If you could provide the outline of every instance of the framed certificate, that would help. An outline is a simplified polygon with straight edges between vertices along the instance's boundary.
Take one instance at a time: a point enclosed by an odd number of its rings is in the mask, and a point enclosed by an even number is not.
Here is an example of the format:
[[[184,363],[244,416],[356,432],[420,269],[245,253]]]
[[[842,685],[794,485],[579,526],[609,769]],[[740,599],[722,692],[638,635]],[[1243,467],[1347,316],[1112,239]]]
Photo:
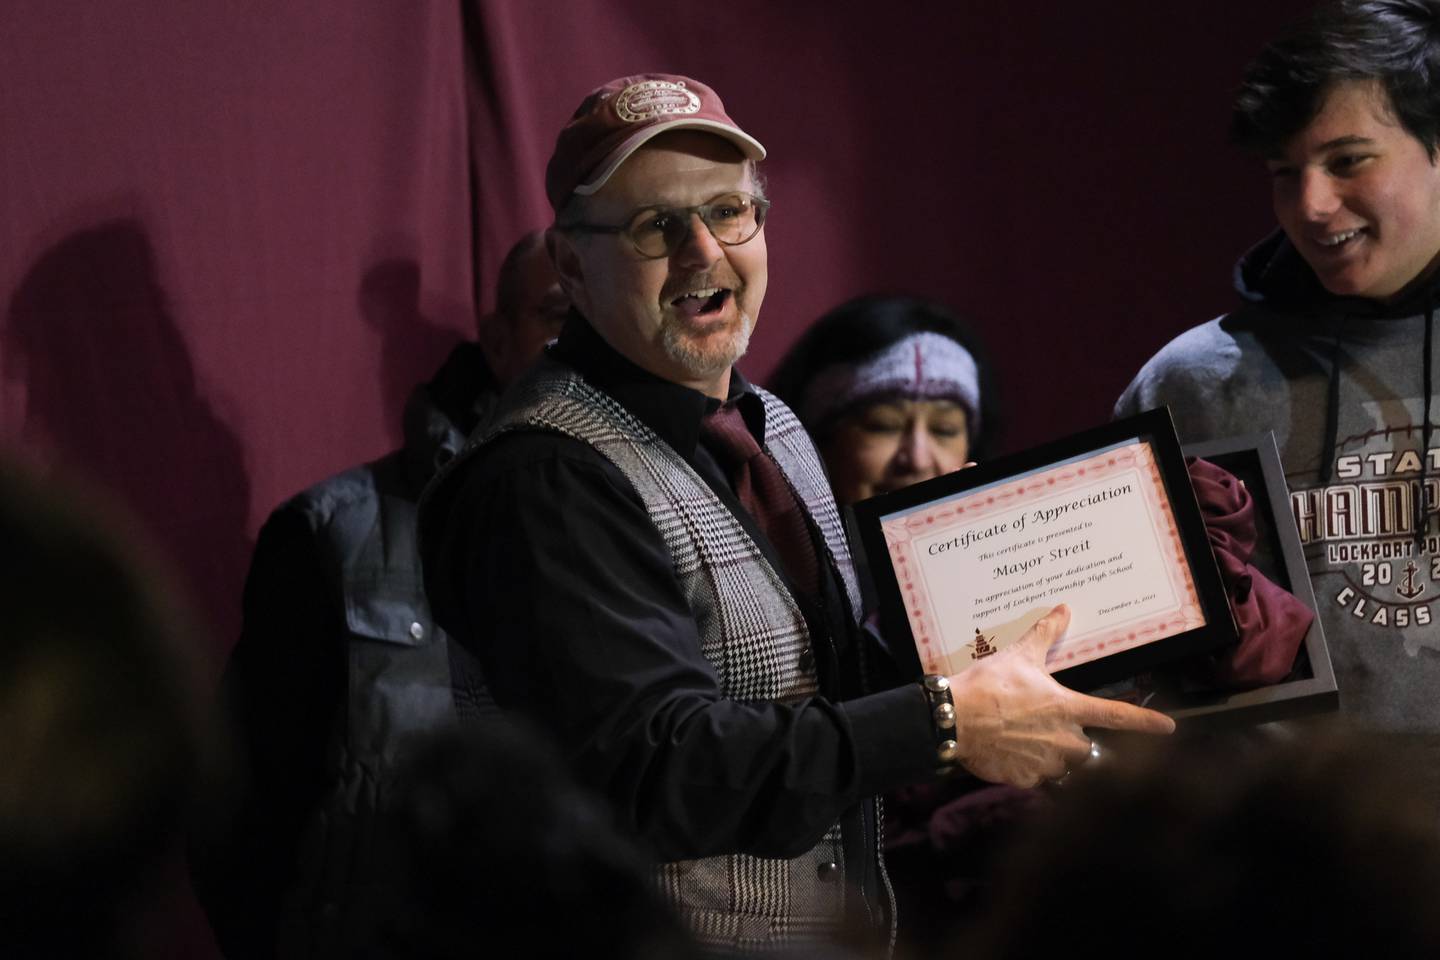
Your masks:
[[[877,595],[883,630],[915,673],[957,674],[1014,642],[1037,620],[1061,601],[1071,606],[1072,620],[1065,637],[1051,649],[1048,666],[1058,680],[1076,689],[1090,689],[1173,660],[1237,641],[1234,624],[1168,411],[1161,408],[856,504],[855,517]]]

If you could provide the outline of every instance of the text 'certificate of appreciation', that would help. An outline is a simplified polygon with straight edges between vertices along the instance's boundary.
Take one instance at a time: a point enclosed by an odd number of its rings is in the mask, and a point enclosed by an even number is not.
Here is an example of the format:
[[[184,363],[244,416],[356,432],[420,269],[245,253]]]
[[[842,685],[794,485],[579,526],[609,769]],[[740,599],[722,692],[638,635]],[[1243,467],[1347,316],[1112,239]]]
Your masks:
[[[871,501],[865,505],[880,538],[867,537],[872,566],[878,566],[875,546],[882,542],[892,580],[889,593],[902,610],[923,672],[954,675],[1011,644],[1058,603],[1068,603],[1073,617],[1065,636],[1051,648],[1047,664],[1053,673],[1145,648],[1163,639],[1202,632],[1217,619],[1213,602],[1207,609],[1207,584],[1197,584],[1197,555],[1210,565],[1199,573],[1214,576],[1214,562],[1202,537],[1198,551],[1192,541],[1199,514],[1179,460],[1185,501],[1174,497],[1175,480],[1168,485],[1153,437],[1132,435],[955,491],[929,491],[919,503]],[[1177,517],[1177,507],[1188,508],[1195,516]],[[1222,597],[1221,615],[1230,627]]]

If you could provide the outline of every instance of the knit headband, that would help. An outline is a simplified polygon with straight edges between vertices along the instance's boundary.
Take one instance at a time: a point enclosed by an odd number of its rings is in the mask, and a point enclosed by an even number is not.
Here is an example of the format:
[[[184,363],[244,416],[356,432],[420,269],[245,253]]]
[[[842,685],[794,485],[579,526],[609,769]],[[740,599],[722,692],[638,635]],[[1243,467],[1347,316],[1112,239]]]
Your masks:
[[[857,404],[887,397],[899,397],[921,400],[950,399],[960,403],[968,413],[968,431],[973,438],[979,434],[979,370],[972,355],[956,341],[937,333],[921,332],[909,336],[856,364],[835,363],[821,370],[804,390],[797,412],[802,421],[818,433],[834,418]]]

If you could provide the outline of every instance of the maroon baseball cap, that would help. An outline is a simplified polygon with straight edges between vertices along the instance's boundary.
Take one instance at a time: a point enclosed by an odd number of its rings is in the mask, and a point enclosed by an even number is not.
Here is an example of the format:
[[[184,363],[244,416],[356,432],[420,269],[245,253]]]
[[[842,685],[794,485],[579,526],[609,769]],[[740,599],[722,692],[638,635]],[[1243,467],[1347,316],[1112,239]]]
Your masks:
[[[765,147],[734,124],[715,91],[701,82],[679,75],[644,74],[616,79],[596,89],[585,98],[560,133],[546,170],[546,192],[550,203],[557,214],[572,194],[589,195],[597,191],[632,153],[655,136],[670,130],[698,130],[713,133],[732,142],[746,158],[757,161],[766,157]]]

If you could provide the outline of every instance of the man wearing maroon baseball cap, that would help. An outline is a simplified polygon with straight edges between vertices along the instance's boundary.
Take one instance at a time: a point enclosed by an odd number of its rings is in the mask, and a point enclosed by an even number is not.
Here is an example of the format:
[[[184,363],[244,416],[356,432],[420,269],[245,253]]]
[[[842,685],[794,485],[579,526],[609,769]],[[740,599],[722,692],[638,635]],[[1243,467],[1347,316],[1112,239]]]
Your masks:
[[[546,240],[573,311],[560,337],[430,494],[421,518],[427,585],[436,617],[457,640],[455,683],[482,666],[496,700],[555,734],[581,779],[609,797],[624,824],[656,854],[661,889],[700,939],[727,952],[792,947],[842,930],[894,931],[872,797],[959,768],[985,779],[1027,786],[1057,776],[1092,750],[1084,725],[1167,732],[1174,725],[1160,714],[1075,693],[1055,684],[1043,667],[1045,652],[1069,620],[1059,607],[1017,644],[956,677],[902,683],[873,635],[857,626],[860,603],[841,523],[815,448],[787,407],[734,370],[760,312],[768,278],[764,223],[769,204],[756,169],[765,149],[731,119],[714,90],[688,77],[648,74],[615,80],[590,93],[561,132],[545,175],[556,218]]]

